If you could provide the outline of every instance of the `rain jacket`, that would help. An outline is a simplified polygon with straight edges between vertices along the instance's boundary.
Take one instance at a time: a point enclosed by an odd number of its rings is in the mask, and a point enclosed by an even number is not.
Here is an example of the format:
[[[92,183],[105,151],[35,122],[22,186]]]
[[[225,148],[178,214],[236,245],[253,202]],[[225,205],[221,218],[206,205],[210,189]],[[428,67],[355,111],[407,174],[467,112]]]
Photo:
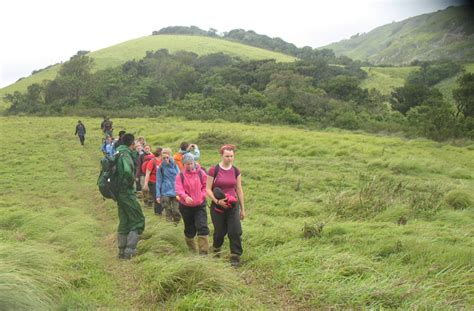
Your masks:
[[[191,171],[184,170],[176,176],[175,186],[176,192],[179,197],[179,202],[183,205],[189,207],[196,207],[201,206],[204,202],[206,198],[206,187],[207,175],[205,171],[197,163],[195,169]],[[194,202],[190,205],[187,204],[185,200],[187,197],[191,197]],[[181,173],[184,178],[183,179],[184,183],[182,182]]]
[[[156,197],[164,196],[169,197],[175,197],[176,195],[175,185],[176,177],[180,171],[178,165],[174,161],[174,160],[170,158],[170,162],[169,164],[164,161],[161,164],[156,173]]]

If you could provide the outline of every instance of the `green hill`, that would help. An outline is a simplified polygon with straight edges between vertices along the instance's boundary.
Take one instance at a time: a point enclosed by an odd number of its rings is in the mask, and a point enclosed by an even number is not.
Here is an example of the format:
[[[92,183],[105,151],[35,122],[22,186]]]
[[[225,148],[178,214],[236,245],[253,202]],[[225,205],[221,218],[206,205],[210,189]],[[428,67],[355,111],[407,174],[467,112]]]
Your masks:
[[[419,15],[399,22],[394,22],[377,28],[367,33],[354,35],[349,39],[321,47],[331,49],[338,55],[345,55],[354,59],[367,60],[376,64],[407,64],[414,60],[433,60],[443,58],[468,61],[474,60],[474,32],[473,15],[467,6],[454,7],[428,14]]]
[[[284,54],[221,39],[197,36],[173,35],[159,35],[157,36],[149,36],[127,41],[107,48],[92,52],[88,55],[95,60],[95,70],[98,70],[119,65],[131,59],[139,59],[145,56],[147,51],[162,49],[167,49],[171,52],[182,50],[193,52],[199,55],[221,52],[246,59],[275,59],[280,62],[290,62],[296,58]],[[54,79],[61,65],[56,65],[20,80],[13,84],[0,89],[0,101],[3,95],[17,91],[24,91],[30,85],[34,83],[39,83],[46,79]],[[0,102],[0,109],[3,104]]]
[[[362,69],[368,73],[368,77],[362,81],[360,87],[368,89],[374,88],[378,90],[383,94],[390,94],[395,88],[403,86],[407,77],[412,70],[417,70],[418,66],[408,66],[404,67],[362,67]],[[461,73],[453,77],[443,80],[435,85],[433,86],[440,90],[448,101],[452,101],[452,91],[456,86],[456,81],[461,75]],[[465,73],[474,73],[474,63],[467,63],[463,65]]]

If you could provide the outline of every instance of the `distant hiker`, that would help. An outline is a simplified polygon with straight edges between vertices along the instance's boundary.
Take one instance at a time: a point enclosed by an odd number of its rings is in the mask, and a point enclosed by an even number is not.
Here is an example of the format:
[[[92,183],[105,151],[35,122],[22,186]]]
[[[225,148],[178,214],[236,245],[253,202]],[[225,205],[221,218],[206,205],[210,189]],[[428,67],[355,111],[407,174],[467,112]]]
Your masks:
[[[137,140],[136,144],[137,143],[140,144],[143,148],[146,144],[145,138],[142,136],[140,136]]]
[[[178,167],[171,156],[171,148],[163,148],[162,153],[162,162],[157,171],[156,176],[156,202],[161,204],[165,212],[167,220],[175,222],[177,225],[182,217],[179,211],[179,205],[176,196],[175,184],[176,178],[180,171]]]
[[[190,144],[186,142],[182,142],[180,146],[180,150],[174,155],[174,159],[175,163],[179,166],[181,172],[184,168],[182,161],[184,154],[190,153],[193,157],[193,160],[196,161],[200,158],[200,152],[197,145],[195,144]]]
[[[115,153],[115,151],[113,137],[109,136],[106,138],[103,145],[102,146],[102,151],[104,154],[105,155],[113,156]]]
[[[119,136],[117,140],[115,141],[114,146],[115,149],[118,150],[118,147],[123,144],[122,139],[122,138],[126,133],[126,131],[122,130],[119,132]]]
[[[240,257],[243,253],[241,237],[242,233],[241,220],[245,218],[244,195],[241,182],[242,178],[239,169],[233,166],[235,151],[235,146],[231,145],[225,145],[220,148],[221,162],[215,166],[211,167],[208,172],[206,191],[208,196],[212,200],[211,207],[211,217],[214,228],[213,241],[213,250],[216,256],[220,256],[221,248],[227,234],[230,242],[231,259],[231,265],[236,267],[240,266]],[[218,187],[227,198],[221,199],[216,198],[215,191]],[[229,198],[234,198],[231,203]]]
[[[113,123],[109,118],[105,117],[102,123],[101,124],[101,128],[105,136],[113,136]]]
[[[119,154],[117,165],[117,175],[118,193],[117,197],[119,222],[118,229],[118,238],[119,258],[124,259],[129,259],[136,254],[136,249],[139,238],[139,235],[143,233],[145,226],[145,218],[135,194],[133,183],[135,179],[134,169],[134,161],[131,154],[134,150],[134,136],[131,134],[126,134],[122,136],[123,144],[116,150]]]
[[[86,129],[83,123],[79,120],[77,126],[76,124],[75,136],[77,135],[79,138],[81,145],[84,146],[85,139]]]
[[[196,163],[192,154],[186,153],[183,157],[184,170],[177,175],[175,183],[176,191],[179,198],[179,210],[182,216],[184,224],[185,241],[189,249],[195,253],[198,248],[199,253],[203,255],[208,254],[209,248],[209,229],[207,223],[206,198],[206,184],[207,176],[204,170]],[[197,234],[197,248],[195,237]]]
[[[145,157],[146,156],[151,154],[151,146],[149,145],[144,145],[143,151],[138,157],[136,165],[136,179],[137,191],[141,191],[142,190],[145,178],[145,174],[142,170],[141,168],[144,161]]]
[[[148,161],[144,163],[146,168],[145,179],[143,189],[144,191],[148,191],[150,199],[153,203],[155,216],[156,215],[161,217],[163,209],[161,204],[156,201],[156,174],[158,166],[160,166],[162,161],[161,156],[162,148],[157,148],[153,154],[155,158],[153,158]]]

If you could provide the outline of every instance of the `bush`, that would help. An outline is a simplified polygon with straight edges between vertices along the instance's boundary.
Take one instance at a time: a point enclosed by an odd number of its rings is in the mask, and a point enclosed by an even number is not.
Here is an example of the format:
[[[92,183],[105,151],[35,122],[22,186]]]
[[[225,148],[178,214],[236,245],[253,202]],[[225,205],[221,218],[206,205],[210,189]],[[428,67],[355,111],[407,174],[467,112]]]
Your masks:
[[[470,194],[463,190],[454,190],[445,195],[445,202],[451,207],[457,210],[461,210],[469,208],[473,206],[473,202],[471,197]]]

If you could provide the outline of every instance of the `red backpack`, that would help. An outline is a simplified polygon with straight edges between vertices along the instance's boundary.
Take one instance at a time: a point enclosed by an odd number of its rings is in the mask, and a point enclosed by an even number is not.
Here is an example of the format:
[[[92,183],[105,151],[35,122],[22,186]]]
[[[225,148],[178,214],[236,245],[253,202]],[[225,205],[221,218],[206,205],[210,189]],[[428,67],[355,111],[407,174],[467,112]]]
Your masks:
[[[148,154],[150,155],[146,155],[144,159],[144,162],[142,163],[141,170],[143,174],[146,174],[147,166],[149,162],[149,161],[153,159],[155,161],[155,165],[153,166],[156,166],[156,159],[154,155],[152,154]]]

